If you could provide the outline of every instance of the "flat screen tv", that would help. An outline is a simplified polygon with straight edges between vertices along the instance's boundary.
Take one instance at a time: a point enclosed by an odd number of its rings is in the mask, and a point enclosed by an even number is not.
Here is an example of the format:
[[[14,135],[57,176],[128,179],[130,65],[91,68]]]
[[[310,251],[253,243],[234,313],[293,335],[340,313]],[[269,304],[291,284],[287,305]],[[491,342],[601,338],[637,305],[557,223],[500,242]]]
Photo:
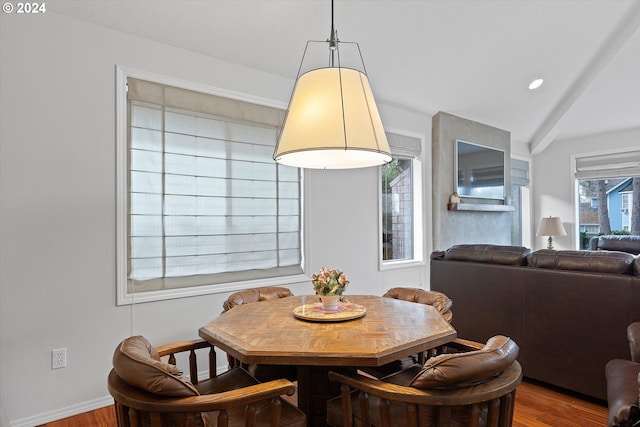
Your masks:
[[[457,193],[461,197],[504,200],[505,164],[505,152],[502,150],[456,139],[455,150],[455,184]]]

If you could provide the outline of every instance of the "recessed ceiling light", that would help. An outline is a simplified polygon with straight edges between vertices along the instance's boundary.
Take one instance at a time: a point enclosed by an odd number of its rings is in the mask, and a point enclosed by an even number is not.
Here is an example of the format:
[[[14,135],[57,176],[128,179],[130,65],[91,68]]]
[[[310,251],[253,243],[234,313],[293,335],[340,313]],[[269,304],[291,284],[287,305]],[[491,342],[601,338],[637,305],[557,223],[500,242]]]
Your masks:
[[[541,79],[536,79],[530,83],[531,84],[527,87],[531,90],[533,90],[538,88],[542,85],[544,80],[540,78]]]

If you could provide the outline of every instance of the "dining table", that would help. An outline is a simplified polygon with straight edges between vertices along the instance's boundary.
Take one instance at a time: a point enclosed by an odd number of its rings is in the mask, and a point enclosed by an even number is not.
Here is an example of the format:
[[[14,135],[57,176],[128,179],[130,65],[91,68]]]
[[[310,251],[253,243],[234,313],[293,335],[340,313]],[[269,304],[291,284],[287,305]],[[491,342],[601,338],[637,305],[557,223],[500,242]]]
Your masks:
[[[200,337],[216,346],[243,364],[257,364],[288,365],[297,367],[297,392],[298,406],[307,416],[309,426],[326,426],[326,403],[328,399],[339,394],[338,385],[328,381],[328,371],[341,369],[356,370],[360,367],[371,367],[380,366],[407,356],[416,355],[455,340],[457,335],[456,331],[432,306],[401,300],[371,295],[344,295],[337,310],[325,310],[317,295],[303,295],[270,300],[237,306],[198,329]]]

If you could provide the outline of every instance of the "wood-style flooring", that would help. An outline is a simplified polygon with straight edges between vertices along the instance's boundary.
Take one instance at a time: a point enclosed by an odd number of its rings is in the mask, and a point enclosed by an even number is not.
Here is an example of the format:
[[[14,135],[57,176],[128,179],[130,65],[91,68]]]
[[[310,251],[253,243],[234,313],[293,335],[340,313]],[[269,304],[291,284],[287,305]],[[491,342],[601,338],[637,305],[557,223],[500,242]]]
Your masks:
[[[523,381],[517,390],[513,427],[605,427],[607,423],[607,408],[603,405],[562,393],[528,381]],[[116,427],[116,422],[113,406],[107,407],[43,425],[38,427]]]

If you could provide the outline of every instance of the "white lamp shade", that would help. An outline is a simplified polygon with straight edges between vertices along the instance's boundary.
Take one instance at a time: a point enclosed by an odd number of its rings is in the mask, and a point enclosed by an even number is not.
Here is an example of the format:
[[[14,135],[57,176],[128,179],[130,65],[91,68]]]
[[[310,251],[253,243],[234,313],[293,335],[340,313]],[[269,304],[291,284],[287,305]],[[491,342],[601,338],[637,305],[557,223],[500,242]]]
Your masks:
[[[566,232],[559,217],[550,217],[542,217],[541,219],[537,233],[537,236],[566,236]]]
[[[358,70],[336,67],[313,70],[301,75],[296,83],[282,131],[273,157],[279,163],[295,167],[323,169],[341,169],[373,166],[386,163],[392,160],[389,147],[369,83],[367,76]]]

